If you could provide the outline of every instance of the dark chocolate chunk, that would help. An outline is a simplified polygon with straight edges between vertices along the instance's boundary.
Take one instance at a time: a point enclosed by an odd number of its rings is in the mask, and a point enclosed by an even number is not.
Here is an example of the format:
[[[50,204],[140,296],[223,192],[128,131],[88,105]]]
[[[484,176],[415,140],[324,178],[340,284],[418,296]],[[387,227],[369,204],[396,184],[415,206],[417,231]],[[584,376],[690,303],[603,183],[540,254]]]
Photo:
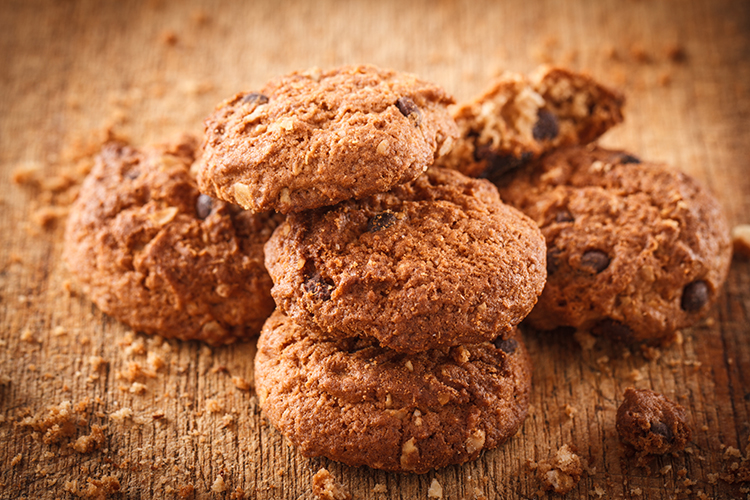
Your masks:
[[[335,286],[322,278],[319,274],[315,274],[305,282],[304,286],[306,292],[312,294],[315,299],[322,301],[328,301],[331,297],[331,293]]]
[[[610,318],[606,318],[599,321],[590,331],[595,335],[609,337],[618,340],[625,341],[629,341],[633,338],[633,334],[630,328],[626,325]]]
[[[681,302],[681,308],[688,312],[696,312],[703,308],[709,301],[709,288],[707,283],[702,280],[697,280],[688,284],[684,287]]]
[[[559,132],[559,126],[557,118],[552,112],[544,109],[540,109],[537,114],[537,121],[532,130],[533,138],[539,141],[546,140],[552,140],[558,136]]]
[[[196,215],[198,219],[205,220],[209,216],[212,210],[213,206],[213,199],[209,196],[204,194],[200,194],[196,201]]]
[[[513,354],[518,347],[518,343],[514,338],[508,339],[503,339],[500,337],[498,337],[492,341],[496,348],[502,351],[507,354]]]
[[[268,103],[269,99],[267,96],[259,93],[252,92],[247,94],[240,100],[244,103],[254,103],[258,105],[262,105]]]
[[[597,274],[606,269],[610,263],[610,258],[604,251],[593,249],[595,250],[587,250],[582,256],[580,262],[580,266],[589,270]]]
[[[486,161],[487,165],[480,176],[492,182],[498,182],[503,175],[524,165],[533,158],[533,154],[529,152],[522,153],[521,158],[506,154],[500,155],[493,151],[488,144],[483,146],[477,146],[474,152],[474,157],[476,162]]]
[[[391,226],[396,222],[396,216],[392,212],[386,211],[375,215],[368,220],[367,228],[367,232],[375,232],[381,230],[386,229]]]
[[[674,435],[672,431],[666,423],[659,421],[655,422],[651,422],[650,431],[655,434],[659,435],[665,438],[668,442],[672,442],[674,439]]]
[[[619,159],[620,163],[623,164],[637,164],[641,163],[641,160],[637,157],[633,155],[629,154],[622,154]]]
[[[556,213],[555,218],[555,222],[561,223],[568,222],[573,222],[574,218],[570,211],[564,208],[562,209]]]
[[[417,127],[421,124],[421,112],[418,106],[414,102],[411,98],[407,97],[401,97],[397,100],[396,105],[399,110],[404,116],[414,120]]]

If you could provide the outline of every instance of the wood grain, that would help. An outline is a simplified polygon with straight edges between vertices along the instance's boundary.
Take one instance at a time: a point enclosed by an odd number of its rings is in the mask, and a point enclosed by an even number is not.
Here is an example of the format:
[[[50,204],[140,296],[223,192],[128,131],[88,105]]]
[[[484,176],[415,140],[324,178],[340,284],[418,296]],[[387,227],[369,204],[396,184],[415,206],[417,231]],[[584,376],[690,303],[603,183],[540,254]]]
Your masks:
[[[567,498],[681,498],[741,498],[747,491],[723,479],[747,444],[750,431],[750,261],[735,258],[722,298],[703,324],[682,332],[682,342],[660,352],[658,359],[603,343],[586,350],[568,334],[526,332],[535,367],[532,410],[521,432],[507,444],[464,466],[447,468],[421,476],[393,474],[300,457],[263,418],[253,391],[240,388],[252,381],[253,343],[213,349],[194,343],[166,342],[140,335],[102,314],[76,291],[61,260],[61,219],[76,177],[107,130],[143,145],[201,131],[202,120],[224,97],[257,87],[271,77],[301,68],[366,62],[411,72],[444,85],[461,101],[479,93],[491,77],[505,70],[526,71],[548,61],[588,72],[627,93],[627,122],[604,136],[604,145],[630,149],[645,158],[669,162],[696,177],[718,195],[732,225],[750,222],[750,126],[750,4],[741,0],[509,1],[297,1],[71,2],[6,0],[0,4],[0,209],[0,498],[72,498],[105,494],[107,477],[116,478],[120,489],[112,498],[206,498],[311,499],[311,475],[326,466],[357,499],[425,499],[433,478],[443,486],[443,498],[536,499],[539,485],[526,463],[548,457],[564,443],[576,446],[591,468]],[[639,466],[618,443],[613,420],[625,386],[651,387],[686,406],[695,434],[689,450]],[[44,443],[46,416],[68,400],[76,425]],[[102,446],[87,454],[75,451],[95,426],[105,426]]]

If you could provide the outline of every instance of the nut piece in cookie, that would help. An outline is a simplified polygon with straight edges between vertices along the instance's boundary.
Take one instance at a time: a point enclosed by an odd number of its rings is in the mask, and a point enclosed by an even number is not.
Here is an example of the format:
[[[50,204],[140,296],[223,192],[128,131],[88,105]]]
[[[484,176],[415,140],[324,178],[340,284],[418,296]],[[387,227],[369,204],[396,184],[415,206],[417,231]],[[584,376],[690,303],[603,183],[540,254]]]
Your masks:
[[[685,420],[686,416],[684,408],[668,399],[662,395],[648,389],[639,389],[629,388],[625,390],[624,399],[617,412],[616,421],[616,427],[622,442],[645,454],[662,454],[682,450],[691,439],[691,431]]]
[[[623,120],[622,112],[624,97],[619,93],[602,85],[586,75],[555,67],[541,67],[530,77],[509,74],[499,78],[482,95],[471,101],[459,105],[452,111],[461,133],[450,153],[438,161],[438,165],[456,169],[471,177],[484,177],[493,180],[543,154],[559,147],[587,144]]]
[[[512,335],[514,349],[503,350],[488,342],[408,355],[382,347],[373,338],[328,339],[317,332],[295,323],[278,310],[267,321],[259,338],[255,366],[256,389],[261,407],[272,424],[307,457],[322,456],[354,466],[364,465],[389,471],[423,473],[432,469],[476,459],[483,450],[495,448],[517,432],[528,412],[531,371],[530,361],[520,335]]]
[[[563,148],[529,164],[527,168],[509,174],[498,184],[502,200],[526,213],[539,225],[547,244],[547,282],[538,303],[527,319],[530,325],[542,330],[568,326],[628,342],[662,343],[671,339],[676,330],[693,325],[707,313],[717,298],[727,275],[732,248],[728,227],[719,202],[690,176],[662,165],[641,160],[629,153],[589,146]]]
[[[66,229],[64,255],[67,265],[85,294],[104,312],[140,331],[185,340],[201,340],[211,344],[223,344],[256,335],[275,306],[269,292],[273,282],[264,267],[263,246],[278,223],[279,216],[264,214],[253,215],[234,206],[199,193],[190,167],[194,160],[196,143],[193,139],[176,144],[140,151],[124,143],[112,142],[104,146],[71,209]]]
[[[412,183],[359,200],[349,200],[332,207],[288,216],[266,245],[266,265],[274,281],[272,293],[279,307],[296,321],[322,330],[335,337],[373,336],[384,346],[403,352],[415,353],[430,349],[492,340],[499,336],[506,337],[534,306],[545,281],[545,245],[537,226],[517,210],[502,203],[494,186],[486,180],[472,179],[450,169],[432,168]]]
[[[389,190],[393,186],[411,181],[448,150],[457,134],[456,125],[446,108],[454,99],[439,86],[421,80],[412,75],[370,66],[346,66],[326,71],[316,70],[294,73],[272,80],[257,92],[241,93],[221,103],[205,123],[206,137],[198,164],[198,179],[201,191],[213,197],[234,203],[254,212],[272,210],[284,213],[297,212]]]

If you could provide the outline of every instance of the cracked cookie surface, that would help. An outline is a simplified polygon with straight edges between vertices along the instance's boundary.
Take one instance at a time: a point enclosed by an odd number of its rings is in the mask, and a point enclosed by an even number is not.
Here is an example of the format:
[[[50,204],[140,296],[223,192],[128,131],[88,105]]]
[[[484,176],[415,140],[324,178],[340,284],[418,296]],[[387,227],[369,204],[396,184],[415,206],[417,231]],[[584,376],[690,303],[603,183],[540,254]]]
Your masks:
[[[369,66],[347,66],[326,71],[316,70],[294,73],[272,80],[257,92],[238,94],[219,105],[205,123],[206,137],[198,164],[198,180],[202,192],[254,211],[273,210],[284,213],[301,211],[385,191],[395,185],[411,181],[433,163],[435,158],[448,150],[457,134],[456,126],[446,107],[454,99],[439,86],[421,80],[412,75]]]
[[[588,144],[623,120],[624,97],[617,91],[608,88],[586,75],[561,68],[543,66],[528,77],[512,74],[502,75],[481,95],[473,100],[458,105],[452,112],[459,128],[459,137],[449,154],[437,161],[440,166],[456,169],[469,176],[495,179],[504,173],[517,168],[551,150],[565,146]]]
[[[519,334],[506,339],[409,355],[383,348],[373,338],[326,339],[295,323],[277,309],[266,323],[259,338],[255,366],[256,389],[261,407],[275,427],[307,456],[323,456],[355,466],[364,465],[383,470],[424,473],[432,469],[473,460],[484,450],[494,448],[513,435],[520,427],[528,411],[532,367]]]
[[[545,244],[536,225],[517,210],[502,203],[494,186],[486,180],[469,178],[453,170],[432,168],[412,183],[360,200],[342,202],[334,207],[290,215],[276,230],[266,246],[266,265],[274,281],[272,292],[278,306],[296,321],[314,326],[336,337],[367,335],[377,338],[382,345],[403,352],[418,352],[432,348],[484,341],[507,335],[529,313],[544,285],[545,275]]]
[[[527,318],[530,325],[542,329],[570,326],[629,341],[657,343],[670,338],[677,329],[692,325],[707,313],[720,291],[727,274],[731,256],[731,242],[727,223],[717,200],[688,175],[656,163],[643,162],[629,153],[591,146],[567,148],[554,152],[523,170],[508,174],[498,182],[502,200],[520,209],[538,223],[547,242],[547,283],[537,305]]]
[[[121,142],[110,142],[103,147],[71,210],[66,229],[64,256],[69,268],[85,293],[104,312],[140,331],[185,340],[201,340],[211,344],[223,344],[256,335],[275,307],[270,292],[272,282],[264,266],[263,246],[278,223],[279,216],[266,214],[255,215],[199,193],[190,169],[197,145],[195,140],[186,140],[178,144],[141,151]]]

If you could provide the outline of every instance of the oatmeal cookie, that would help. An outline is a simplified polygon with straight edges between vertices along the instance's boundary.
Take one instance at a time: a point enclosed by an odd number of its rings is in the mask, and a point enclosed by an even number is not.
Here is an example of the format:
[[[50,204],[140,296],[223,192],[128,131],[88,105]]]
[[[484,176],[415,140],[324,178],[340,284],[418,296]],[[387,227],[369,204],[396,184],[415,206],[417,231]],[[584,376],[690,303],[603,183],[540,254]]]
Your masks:
[[[498,78],[482,95],[471,101],[458,105],[453,111],[460,135],[451,152],[437,162],[442,166],[456,169],[471,177],[484,177],[493,180],[505,172],[520,166],[550,150],[565,146],[588,144],[623,120],[624,97],[618,92],[602,85],[588,76],[565,69],[547,66],[539,68],[531,77],[509,74]]]
[[[290,215],[276,230],[266,246],[266,265],[274,281],[272,294],[278,306],[296,321],[310,325],[338,337],[368,335],[377,338],[385,347],[413,353],[433,348],[485,341],[510,332],[528,313],[536,302],[545,282],[545,244],[536,225],[517,210],[502,203],[494,186],[486,180],[469,178],[454,170],[431,168],[411,184],[398,186],[389,192],[340,203],[334,207]]]
[[[275,306],[270,293],[272,282],[264,266],[263,246],[278,223],[279,216],[265,214],[255,215],[199,193],[189,169],[194,160],[197,140],[186,140],[178,144],[141,151],[121,142],[110,142],[103,147],[72,208],[66,227],[64,258],[83,291],[106,313],[140,331],[184,340],[197,339],[212,344],[222,344],[257,334]]]
[[[720,292],[731,260],[731,241],[726,220],[718,201],[688,175],[659,164],[643,162],[632,154],[592,146],[568,148],[554,152],[523,170],[508,174],[499,183],[502,200],[522,210],[538,223],[547,242],[547,283],[537,305],[528,318],[529,324],[541,329],[569,326],[628,341],[657,343],[671,338],[676,330],[689,326],[705,315]]]
[[[285,213],[332,205],[340,201],[389,190],[393,186],[413,180],[449,148],[457,134],[456,126],[446,107],[454,99],[439,86],[421,80],[411,75],[369,66],[346,66],[327,71],[315,70],[294,73],[273,80],[256,92],[238,94],[219,105],[205,123],[206,138],[198,165],[198,178],[201,191],[211,196],[240,205],[251,211],[273,210]]]
[[[513,335],[508,339],[408,355],[382,347],[373,338],[322,339],[277,311],[267,321],[259,337],[255,368],[256,389],[261,407],[274,426],[307,456],[323,456],[355,466],[364,465],[383,470],[424,473],[432,469],[473,460],[484,450],[494,448],[517,432],[528,411],[531,371],[530,362],[520,336]]]

